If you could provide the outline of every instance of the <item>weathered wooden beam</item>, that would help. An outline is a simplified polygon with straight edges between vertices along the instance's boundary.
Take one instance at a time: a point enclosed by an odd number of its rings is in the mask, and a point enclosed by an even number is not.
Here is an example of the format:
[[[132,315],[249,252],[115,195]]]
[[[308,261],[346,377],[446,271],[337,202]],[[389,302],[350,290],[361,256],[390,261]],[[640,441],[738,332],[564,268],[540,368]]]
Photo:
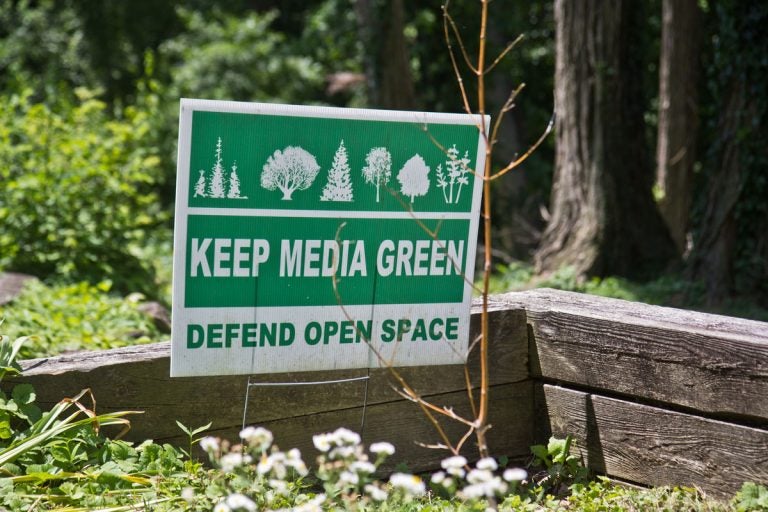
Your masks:
[[[161,441],[183,442],[175,420],[194,427],[213,421],[212,430],[235,437],[241,428],[247,376],[169,378],[170,343],[158,343],[23,362],[24,374],[10,382],[29,382],[35,386],[39,404],[48,408],[64,397],[73,396],[85,387],[91,388],[97,401],[97,411],[142,410],[144,414],[134,417],[128,438],[137,441],[149,438]],[[292,424],[301,425],[316,415],[346,421],[349,417],[360,417],[362,404],[367,403],[368,411],[389,410],[411,426],[404,429],[410,439],[437,440],[430,426],[421,424],[421,413],[416,405],[405,401],[395,390],[388,369],[371,369],[252,376],[252,382],[286,382],[330,380],[370,375],[369,383],[362,382],[308,386],[253,387],[250,393],[248,423],[275,424],[290,430]],[[491,358],[493,362],[491,385],[496,386],[527,381],[527,332],[524,312],[494,305],[491,315]],[[457,398],[466,401],[466,382],[462,366],[403,367],[398,370],[413,388],[439,405],[458,405]],[[384,440],[390,432],[381,424],[369,426],[371,435]],[[477,349],[469,360],[475,386],[478,381]],[[524,422],[506,428],[497,435],[504,436],[507,428],[530,430],[533,424]],[[472,316],[471,332],[474,337],[479,329],[479,316],[476,311]],[[529,392],[527,402],[516,405],[515,410],[532,410],[533,402]],[[492,406],[508,407],[508,402],[497,403],[492,395]],[[334,420],[328,420],[324,425],[330,429]],[[311,441],[311,430],[305,435]]]
[[[531,367],[532,376],[588,388],[664,402],[723,417],[745,416],[755,420],[768,420],[768,327],[767,323],[554,290],[543,289],[495,297],[509,306],[525,310],[532,334]]]
[[[745,481],[768,482],[768,430],[747,427],[577,391],[544,384],[542,409],[549,423],[546,427],[557,437],[572,435],[588,467],[609,476],[647,485],[678,485],[697,486],[713,496],[730,497]]]

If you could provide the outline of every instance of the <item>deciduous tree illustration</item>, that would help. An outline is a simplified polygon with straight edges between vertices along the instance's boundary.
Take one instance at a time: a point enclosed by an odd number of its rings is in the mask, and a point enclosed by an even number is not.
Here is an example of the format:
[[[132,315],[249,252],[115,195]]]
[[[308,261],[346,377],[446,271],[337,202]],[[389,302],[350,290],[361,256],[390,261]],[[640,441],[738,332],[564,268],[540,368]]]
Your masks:
[[[240,182],[239,177],[237,173],[237,167],[236,162],[232,166],[229,178],[229,185],[228,189],[227,198],[234,199],[247,199],[247,197],[242,196],[240,190]]]
[[[378,147],[370,150],[366,157],[366,166],[363,168],[362,173],[367,183],[376,185],[376,201],[380,202],[380,188],[382,184],[386,185],[391,177],[391,155],[385,147]]]
[[[470,160],[466,150],[463,158],[459,159],[459,152],[455,144],[447,150],[448,158],[445,163],[445,172],[441,164],[436,168],[437,180],[437,186],[442,189],[444,199],[447,204],[459,203],[462,186],[469,184],[469,166]]]
[[[208,196],[214,198],[221,198],[225,197],[224,182],[224,168],[222,164],[222,141],[220,136],[217,141],[216,152],[216,161],[212,169],[212,174],[208,189]]]
[[[261,175],[261,186],[269,191],[279,189],[283,194],[282,200],[291,200],[293,192],[297,190],[304,190],[310,187],[316,178],[320,168],[314,156],[300,147],[288,146],[283,151],[277,150],[268,158]]]
[[[199,177],[196,183],[193,197],[206,197],[205,189],[206,189],[205,170],[199,170]]]
[[[409,197],[412,204],[416,196],[422,196],[426,195],[429,189],[430,181],[428,175],[430,169],[420,155],[416,154],[407,161],[399,172],[397,178],[401,185],[401,193]]]
[[[328,175],[328,181],[323,190],[321,201],[330,201],[349,202],[353,201],[353,195],[347,151],[342,140],[335,154],[332,166]]]

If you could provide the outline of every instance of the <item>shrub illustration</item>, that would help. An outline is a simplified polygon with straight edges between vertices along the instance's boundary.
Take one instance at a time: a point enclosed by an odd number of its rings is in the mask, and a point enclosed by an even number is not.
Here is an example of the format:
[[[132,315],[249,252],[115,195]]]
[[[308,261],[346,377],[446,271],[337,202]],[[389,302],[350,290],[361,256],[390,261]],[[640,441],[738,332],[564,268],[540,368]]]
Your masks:
[[[407,161],[399,172],[397,178],[401,185],[401,193],[409,197],[412,204],[416,196],[425,196],[429,190],[430,182],[428,175],[430,169],[420,155],[416,154]]]
[[[283,194],[282,200],[291,200],[293,192],[297,190],[304,190],[310,187],[316,178],[320,168],[314,156],[301,147],[289,146],[282,151],[277,150],[268,158],[261,175],[261,186],[269,191],[279,189]]]
[[[353,195],[347,151],[342,140],[335,154],[332,166],[328,175],[328,181],[323,191],[321,198],[322,201],[328,201],[349,202],[353,201]]]
[[[465,151],[464,158],[458,159],[459,151],[454,143],[451,148],[446,151],[448,156],[444,173],[441,163],[436,169],[437,177],[437,186],[442,189],[444,199],[447,204],[459,203],[462,187],[469,184],[469,176],[470,170],[469,165],[470,161],[467,150]]]
[[[367,183],[376,185],[376,202],[380,202],[380,187],[382,184],[386,185],[391,177],[391,155],[387,149],[383,147],[378,147],[370,150],[366,157],[366,166],[363,168],[362,173]]]

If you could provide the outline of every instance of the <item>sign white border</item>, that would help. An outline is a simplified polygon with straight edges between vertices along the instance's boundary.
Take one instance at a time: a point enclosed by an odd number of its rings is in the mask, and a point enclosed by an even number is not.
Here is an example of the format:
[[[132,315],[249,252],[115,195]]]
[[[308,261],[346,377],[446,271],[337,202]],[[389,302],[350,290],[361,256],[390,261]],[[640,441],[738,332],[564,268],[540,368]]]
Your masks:
[[[480,218],[479,211],[483,179],[474,180],[471,212],[411,212],[287,210],[232,208],[198,208],[189,206],[190,167],[193,112],[197,111],[298,117],[403,122],[421,124],[449,124],[478,126],[482,118],[478,115],[435,113],[256,103],[192,99],[181,99],[180,111],[174,239],[171,377],[271,373],[340,369],[369,368],[389,365],[402,366],[437,364],[464,364],[466,360],[469,332],[468,317],[471,305],[476,254],[474,242],[477,238]],[[183,344],[186,334],[182,332],[191,319],[222,317],[221,309],[227,309],[225,316],[233,322],[254,321],[254,309],[274,321],[289,320],[296,322],[297,317],[308,318],[307,312],[335,309],[342,313],[341,306],[264,308],[185,308],[183,304],[185,293],[186,245],[188,216],[194,214],[206,215],[258,216],[308,218],[329,217],[407,219],[468,219],[469,227],[465,282],[462,303],[439,304],[440,309],[460,317],[459,342],[453,350],[435,352],[419,345],[418,349],[397,343],[376,345],[385,362],[381,361],[365,343],[353,350],[345,352],[351,356],[341,364],[331,351],[313,347],[312,356],[303,364],[285,356],[286,347],[228,349],[223,362],[227,369],[189,358],[189,351]],[[431,314],[436,304],[383,305],[345,306],[344,310],[353,317],[373,319],[374,333],[383,320],[404,309],[417,316]],[[481,175],[485,168],[485,142],[479,129],[475,171]],[[255,356],[260,350],[265,356],[259,358],[259,368],[255,368]],[[484,116],[486,134],[490,123],[490,116]]]

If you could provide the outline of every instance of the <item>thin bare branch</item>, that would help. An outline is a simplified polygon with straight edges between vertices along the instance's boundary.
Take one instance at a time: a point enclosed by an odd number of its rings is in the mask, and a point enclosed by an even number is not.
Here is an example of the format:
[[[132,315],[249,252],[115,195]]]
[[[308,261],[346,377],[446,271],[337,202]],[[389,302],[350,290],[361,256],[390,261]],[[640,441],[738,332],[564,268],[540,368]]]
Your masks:
[[[479,75],[479,71],[471,61],[467,52],[460,33],[456,24],[446,8],[444,11],[444,15],[448,22],[455,36],[466,65],[475,75]]]
[[[536,142],[521,156],[515,159],[505,167],[489,177],[491,180],[495,180],[521,164],[540,146],[551,132],[553,128],[556,117],[556,113],[553,111],[551,118],[545,130]]]
[[[475,431],[475,427],[471,427],[467,431],[457,444],[456,447],[457,452],[460,452],[464,444]]]
[[[506,113],[514,107],[514,103],[516,98],[526,85],[521,83],[519,86],[511,91],[510,95],[500,110],[499,114],[493,124],[491,138],[492,144],[494,145],[498,142],[497,135],[503,120]]]
[[[475,402],[474,395],[472,391],[473,388],[471,382],[471,378],[468,367],[466,364],[464,367],[465,383],[469,401],[472,412],[473,417],[477,417],[477,408]]]
[[[485,71],[486,74],[490,73],[504,58],[515,46],[524,39],[524,34],[520,34],[516,39],[507,45],[507,46],[496,58],[488,67]]]
[[[455,55],[451,41],[448,25],[448,20],[447,16],[448,10],[448,0],[443,9],[444,35],[450,58],[457,82],[459,86],[465,111],[468,115],[472,113],[467,93]]]

